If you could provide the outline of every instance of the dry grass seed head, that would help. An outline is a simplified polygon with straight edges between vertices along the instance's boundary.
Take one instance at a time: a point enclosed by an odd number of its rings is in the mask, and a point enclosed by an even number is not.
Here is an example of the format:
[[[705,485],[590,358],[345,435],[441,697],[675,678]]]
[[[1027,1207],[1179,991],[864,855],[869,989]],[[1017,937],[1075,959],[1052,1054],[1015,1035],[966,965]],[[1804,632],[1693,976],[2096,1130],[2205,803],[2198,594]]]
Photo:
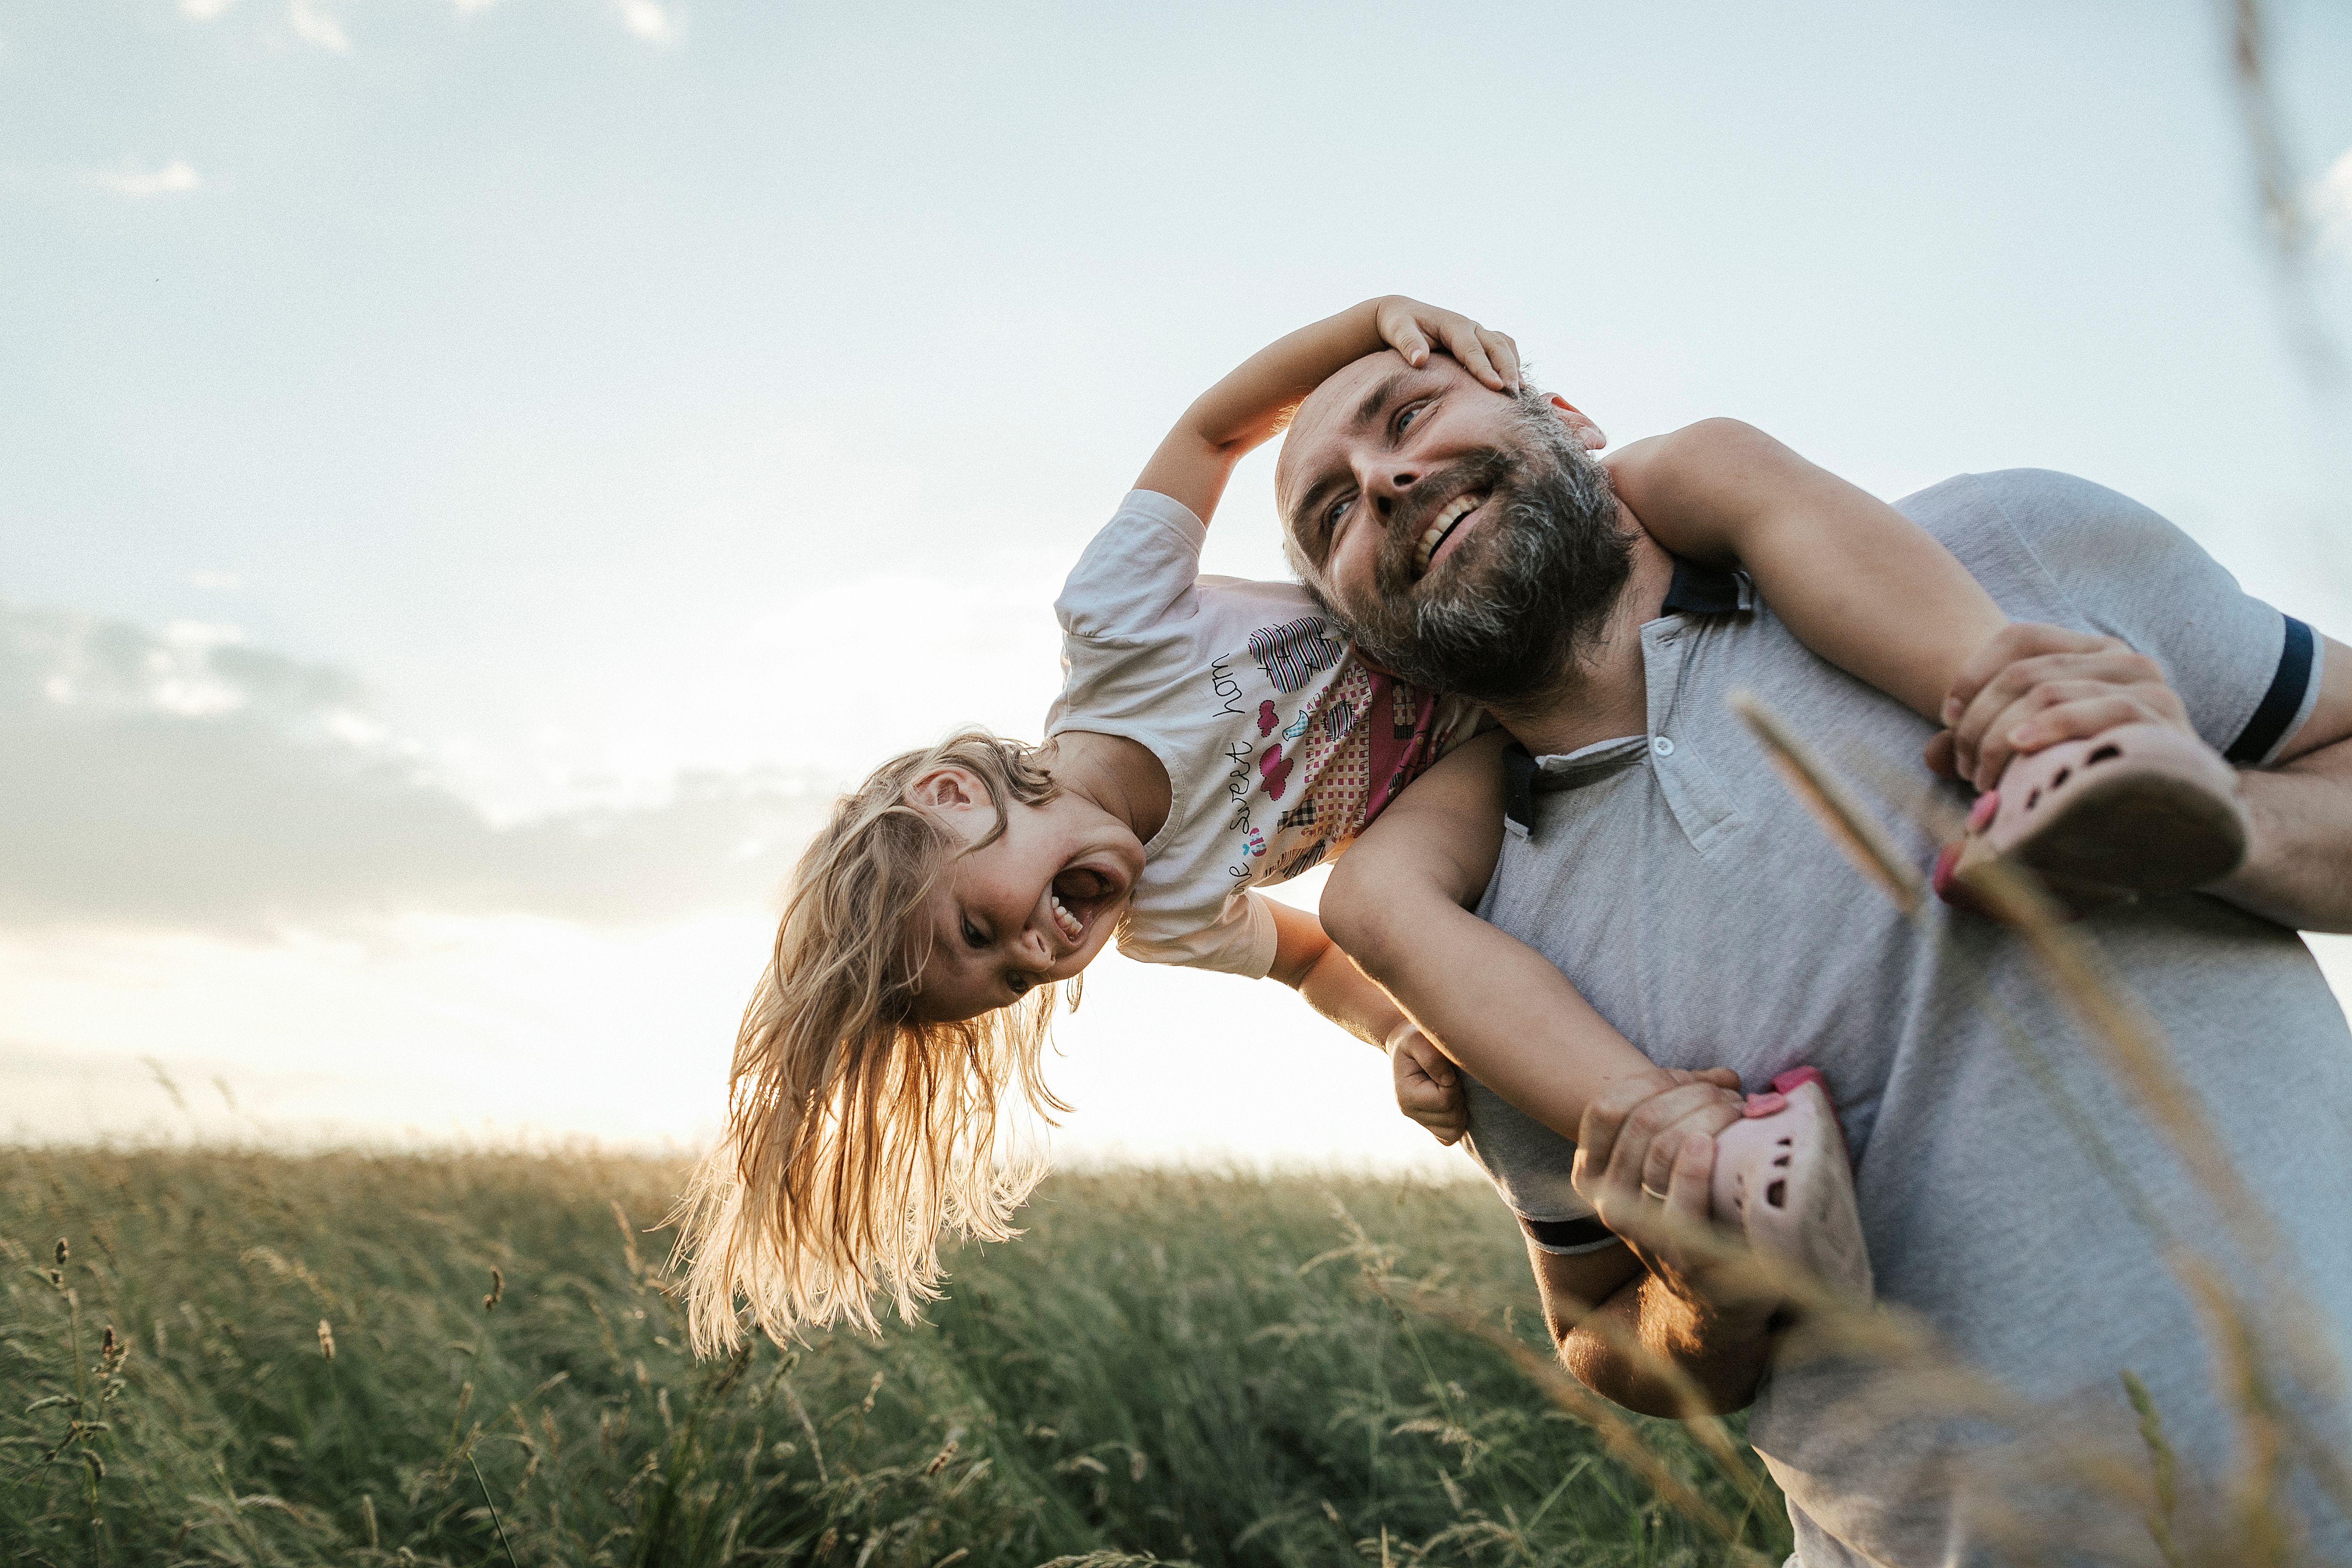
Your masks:
[[[1874,818],[1855,803],[1841,784],[1779,716],[1749,692],[1732,693],[1727,702],[1763,746],[1771,763],[1853,864],[1891,898],[1906,916],[1920,909],[1924,891],[1921,879]]]

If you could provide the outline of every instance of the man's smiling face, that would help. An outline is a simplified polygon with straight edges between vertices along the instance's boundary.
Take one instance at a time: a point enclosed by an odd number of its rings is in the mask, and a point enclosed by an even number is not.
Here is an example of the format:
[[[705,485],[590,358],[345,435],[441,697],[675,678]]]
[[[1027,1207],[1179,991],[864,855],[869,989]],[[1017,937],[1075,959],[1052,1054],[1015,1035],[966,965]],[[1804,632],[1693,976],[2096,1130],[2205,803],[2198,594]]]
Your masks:
[[[1300,406],[1276,467],[1277,496],[1295,563],[1372,658],[1419,682],[1496,702],[1513,701],[1555,680],[1582,637],[1604,618],[1625,578],[1629,546],[1605,473],[1586,451],[1601,439],[1589,420],[1561,399],[1494,393],[1441,354],[1417,369],[1387,351],[1357,362],[1326,382]]]
[[[1282,448],[1276,470],[1277,499],[1292,545],[1316,582],[1341,606],[1364,602],[1374,587],[1384,545],[1401,524],[1428,520],[1407,539],[1404,563],[1415,580],[1465,542],[1484,521],[1456,464],[1510,444],[1518,416],[1518,400],[1483,386],[1450,357],[1434,353],[1417,370],[1391,350],[1351,363],[1324,383],[1299,406]],[[1451,502],[1474,503],[1457,515],[1440,517]],[[1420,548],[1435,530],[1433,550]]]

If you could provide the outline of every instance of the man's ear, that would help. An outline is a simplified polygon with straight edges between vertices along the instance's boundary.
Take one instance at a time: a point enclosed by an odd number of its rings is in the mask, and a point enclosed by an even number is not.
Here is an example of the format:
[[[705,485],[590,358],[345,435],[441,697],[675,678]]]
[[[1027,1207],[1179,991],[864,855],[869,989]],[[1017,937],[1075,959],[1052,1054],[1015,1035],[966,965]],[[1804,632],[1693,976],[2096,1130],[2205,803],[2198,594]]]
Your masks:
[[[1555,394],[1549,400],[1557,416],[1570,431],[1580,438],[1588,450],[1600,450],[1607,445],[1607,437],[1593,421],[1564,398]]]

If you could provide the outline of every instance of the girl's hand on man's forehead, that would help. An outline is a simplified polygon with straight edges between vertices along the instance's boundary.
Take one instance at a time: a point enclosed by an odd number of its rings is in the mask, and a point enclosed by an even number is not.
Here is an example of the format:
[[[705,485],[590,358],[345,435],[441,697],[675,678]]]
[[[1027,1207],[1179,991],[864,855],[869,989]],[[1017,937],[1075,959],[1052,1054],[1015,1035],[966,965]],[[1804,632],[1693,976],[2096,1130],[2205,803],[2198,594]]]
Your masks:
[[[1488,389],[1517,395],[1520,388],[1519,362],[1516,343],[1508,335],[1485,328],[1467,317],[1401,296],[1383,298],[1374,318],[1382,339],[1416,369],[1427,364],[1433,342]]]

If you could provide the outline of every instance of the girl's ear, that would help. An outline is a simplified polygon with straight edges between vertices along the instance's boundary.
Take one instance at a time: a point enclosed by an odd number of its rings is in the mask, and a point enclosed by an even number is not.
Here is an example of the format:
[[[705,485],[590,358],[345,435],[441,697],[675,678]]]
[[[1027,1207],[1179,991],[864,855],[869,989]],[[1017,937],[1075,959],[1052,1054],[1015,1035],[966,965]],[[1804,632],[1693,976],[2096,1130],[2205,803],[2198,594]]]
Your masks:
[[[1588,450],[1598,450],[1607,446],[1607,437],[1596,424],[1564,398],[1555,394],[1549,400],[1559,418],[1582,443]]]
[[[905,797],[914,805],[934,811],[958,811],[989,804],[986,790],[975,774],[962,766],[945,765],[928,771],[908,784]]]

